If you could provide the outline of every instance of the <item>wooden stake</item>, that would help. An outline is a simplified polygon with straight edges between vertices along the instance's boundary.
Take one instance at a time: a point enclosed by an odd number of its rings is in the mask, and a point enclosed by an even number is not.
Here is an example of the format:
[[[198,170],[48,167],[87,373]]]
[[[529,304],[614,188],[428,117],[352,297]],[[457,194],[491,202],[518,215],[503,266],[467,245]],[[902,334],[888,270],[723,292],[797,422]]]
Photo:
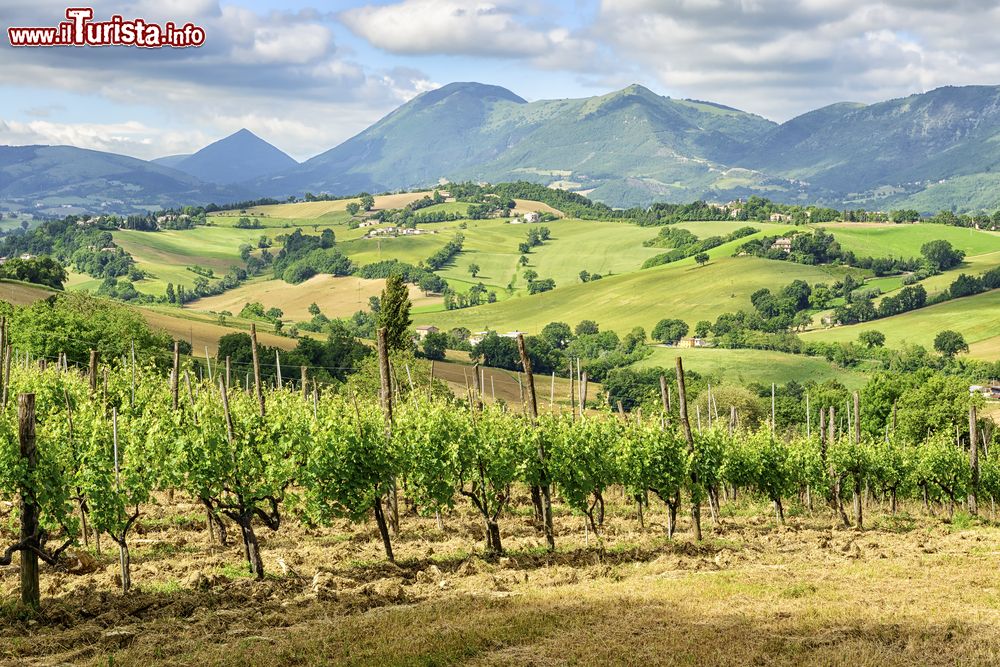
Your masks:
[[[969,409],[970,457],[971,479],[970,491],[968,499],[969,512],[975,516],[978,512],[978,496],[977,498],[980,477],[978,457],[977,416],[976,406],[972,405]]]
[[[547,457],[542,439],[540,437],[537,441],[537,454],[540,466],[541,476],[540,484],[542,517],[547,544],[550,551],[554,551],[555,547],[553,522],[551,504],[551,493],[548,476],[547,463]],[[528,405],[530,412],[532,426],[537,422],[537,404],[531,363],[522,334],[517,333],[517,343],[522,365],[526,378]]]
[[[259,412],[262,417],[266,416],[265,404],[261,376],[260,361],[258,352],[256,326],[251,322],[250,335],[251,339],[253,374],[255,391],[259,406]]]
[[[693,455],[695,450],[694,440],[688,417],[686,392],[683,366],[681,357],[677,356],[676,365],[679,410],[681,423],[688,446],[689,453]],[[697,491],[699,485],[697,472],[692,469],[691,476],[693,501],[692,502],[692,521],[695,539],[701,541],[702,535],[700,517],[700,500]]]
[[[39,511],[33,490],[24,487],[21,491],[21,525],[20,540],[28,547],[20,550],[20,587],[22,604],[37,610],[40,605],[40,596],[38,554],[33,548],[39,548]],[[21,394],[18,399],[18,413],[20,456],[25,462],[27,477],[32,478],[37,465],[35,398],[35,394]]]
[[[308,395],[307,378],[307,366],[303,365],[300,368],[301,379],[300,379],[302,398],[304,401],[307,400]]]
[[[175,341],[173,351],[173,358],[171,378],[171,385],[172,405],[175,412],[179,409],[179,398],[178,394],[179,390],[179,342]]]
[[[98,350],[90,350],[89,375],[89,382],[90,394],[92,398],[96,394],[97,386],[97,369],[99,357]]]
[[[210,383],[214,383],[214,379],[209,352],[208,346],[206,344],[205,349],[205,354],[207,370],[208,375],[208,379]]]
[[[118,438],[118,422],[117,407],[112,406],[113,438],[113,450],[115,477],[115,484],[116,492],[120,492],[120,472]],[[121,574],[121,581],[123,593],[128,593],[131,586],[130,571],[123,534],[123,539],[119,546],[119,550]]]
[[[283,388],[283,381],[281,369],[280,355],[279,351],[275,350],[276,370],[276,388],[279,389]]]

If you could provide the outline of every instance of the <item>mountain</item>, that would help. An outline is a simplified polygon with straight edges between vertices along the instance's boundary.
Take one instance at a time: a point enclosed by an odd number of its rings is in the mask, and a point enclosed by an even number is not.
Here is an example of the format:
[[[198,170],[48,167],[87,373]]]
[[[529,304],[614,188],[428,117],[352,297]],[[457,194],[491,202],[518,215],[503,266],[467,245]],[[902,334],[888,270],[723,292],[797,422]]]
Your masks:
[[[176,155],[173,155],[156,158],[149,161],[152,163],[167,167],[174,168],[183,161],[191,156],[191,154],[180,154]]]
[[[992,174],[1000,169],[1000,87],[990,86],[941,87],[926,93],[869,105],[839,104],[813,111],[786,122],[761,138],[749,151],[736,159],[740,164],[780,176],[807,181],[811,189],[821,189],[848,203],[901,202],[931,187],[947,191],[939,186],[953,179],[999,184]],[[991,199],[980,202],[995,207],[1000,203],[1000,196],[993,195]],[[968,202],[951,201],[960,207]]]
[[[880,209],[913,208],[926,213],[945,208],[992,211],[1000,207],[1000,86],[947,87],[875,104],[837,103],[806,113],[781,124],[714,102],[667,98],[638,85],[592,98],[527,101],[505,88],[465,81],[420,94],[357,135],[301,164],[245,129],[189,155],[168,156],[151,162],[68,147],[0,147],[0,207],[53,211],[125,211],[158,206],[320,193],[343,195],[425,187],[449,180],[504,181],[521,179],[577,191],[614,206],[646,205],[654,201],[726,200],[758,194],[778,201]]]
[[[283,171],[295,167],[298,163],[291,157],[246,129],[241,129],[232,135],[208,145],[195,153],[180,160],[174,161],[178,156],[159,158],[160,163],[177,169],[206,182],[226,185],[254,179]]]
[[[153,163],[125,156],[67,146],[0,146],[0,206],[10,210],[25,210],[52,215],[62,215],[78,212],[124,213],[173,206],[228,202],[247,198],[248,193],[240,189],[207,184],[187,174]]]
[[[695,198],[721,184],[722,189],[769,180],[744,169],[733,175],[717,159],[747,151],[746,141],[773,128],[774,122],[720,105],[661,97],[637,84],[601,97],[567,100],[549,100],[529,103],[504,88],[474,83],[454,83],[417,96],[357,136],[283,174],[254,182],[266,194],[282,195],[310,191],[348,194],[365,190],[376,191],[431,185],[443,179],[496,181],[526,179],[592,192],[595,196],[616,205],[659,198]],[[771,184],[775,187],[792,187],[789,183]]]

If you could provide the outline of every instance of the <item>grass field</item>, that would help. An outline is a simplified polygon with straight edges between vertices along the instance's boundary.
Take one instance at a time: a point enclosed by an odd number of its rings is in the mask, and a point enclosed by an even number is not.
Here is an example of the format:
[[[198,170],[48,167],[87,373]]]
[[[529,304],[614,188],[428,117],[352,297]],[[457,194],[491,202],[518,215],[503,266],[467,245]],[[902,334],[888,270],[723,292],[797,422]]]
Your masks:
[[[323,314],[329,317],[348,317],[359,310],[367,310],[370,296],[380,296],[385,283],[382,279],[370,280],[353,277],[335,277],[328,275],[318,275],[298,285],[293,285],[277,279],[255,279],[222,294],[197,300],[186,304],[185,310],[216,312],[228,311],[236,315],[250,301],[261,302],[265,308],[278,307],[284,311],[283,319],[295,321],[306,321],[312,318],[308,311],[310,304],[316,303]],[[427,297],[416,286],[410,285],[409,294],[414,308],[434,307],[442,302],[441,297]]]
[[[715,258],[702,268],[690,258],[668,265],[603,279],[594,283],[569,285],[535,296],[520,296],[503,302],[470,309],[418,314],[414,318],[418,324],[433,324],[444,329],[462,325],[474,331],[489,329],[504,331],[517,329],[529,333],[539,332],[548,322],[561,321],[574,325],[585,318],[595,320],[604,328],[615,330],[623,334],[635,326],[642,326],[649,332],[659,319],[674,317],[683,319],[692,326],[701,319],[714,320],[719,314],[748,307],[750,294],[758,288],[780,286],[798,278],[811,282],[831,282],[844,271],[834,267],[816,267],[750,257],[731,258],[723,247],[714,249]]]
[[[0,615],[0,662],[7,664],[108,666],[113,665],[371,665],[818,665],[911,666],[993,665],[1000,659],[999,573],[995,565],[1000,530],[988,519],[930,517],[911,501],[893,518],[875,501],[867,509],[870,527],[862,533],[836,527],[829,511],[818,503],[812,512],[790,501],[787,527],[776,527],[767,505],[746,495],[738,502],[724,500],[718,522],[702,509],[706,540],[692,540],[686,513],[681,513],[678,536],[666,540],[664,504],[654,500],[640,529],[633,506],[609,491],[604,554],[584,532],[582,519],[554,503],[557,552],[545,554],[538,530],[530,523],[527,489],[515,489],[522,512],[502,515],[500,526],[508,553],[502,559],[482,557],[480,522],[464,500],[445,513],[441,530],[432,517],[401,515],[401,533],[392,539],[398,564],[386,564],[373,522],[309,528],[285,516],[279,532],[258,531],[268,577],[260,583],[247,578],[238,539],[223,547],[209,542],[201,506],[182,494],[143,507],[131,544],[134,591],[125,597],[116,591],[117,550],[92,557],[97,571],[76,574],[41,566],[42,612],[30,621],[6,603]],[[16,597],[17,569],[0,569],[0,589],[6,601]]]
[[[27,305],[56,293],[55,291],[45,287],[16,281],[6,280],[0,280],[0,299],[16,305]]]
[[[982,294],[951,300],[936,305],[867,323],[811,331],[803,334],[804,340],[818,340],[838,342],[856,340],[861,331],[878,330],[885,334],[887,346],[895,347],[905,344],[920,344],[931,350],[934,338],[941,330],[950,329],[961,332],[972,349],[972,356],[995,360],[1000,349],[1000,290],[993,290]]]
[[[200,227],[193,229],[155,232],[121,231],[114,233],[115,242],[134,257],[139,268],[147,271],[150,277],[135,284],[140,291],[160,295],[164,294],[168,281],[178,285],[192,285],[198,276],[186,268],[195,265],[213,269],[217,276],[223,276],[231,267],[244,265],[239,255],[239,246],[244,243],[252,243],[256,248],[256,241],[263,235],[274,236],[263,230],[248,230],[217,227]]]
[[[976,255],[1000,251],[1000,234],[972,229],[933,224],[902,225],[867,223],[825,223],[816,225],[832,233],[843,249],[851,251],[860,256],[885,257],[920,257],[920,249],[923,244],[933,240],[947,240],[955,247],[965,251],[967,256]]]
[[[691,370],[720,379],[726,384],[743,385],[754,382],[766,385],[771,383],[784,384],[792,380],[802,383],[810,380],[820,383],[835,378],[849,388],[859,388],[867,380],[862,373],[837,367],[820,358],[761,350],[702,348],[680,348],[652,346],[652,355],[635,364],[639,368],[656,367],[673,368],[677,356],[683,359],[685,370]]]

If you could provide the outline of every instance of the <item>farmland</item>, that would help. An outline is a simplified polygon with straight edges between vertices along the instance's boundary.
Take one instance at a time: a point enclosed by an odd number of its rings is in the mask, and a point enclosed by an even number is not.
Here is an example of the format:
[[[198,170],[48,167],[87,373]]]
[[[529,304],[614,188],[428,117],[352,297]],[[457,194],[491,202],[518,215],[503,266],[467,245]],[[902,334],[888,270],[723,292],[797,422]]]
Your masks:
[[[941,330],[952,329],[962,332],[972,348],[972,355],[994,360],[1000,333],[1000,291],[994,291],[950,301],[868,323],[817,330],[804,333],[803,337],[808,340],[843,341],[855,340],[862,331],[877,330],[885,334],[889,346],[912,345],[917,344],[932,348],[935,335]]]

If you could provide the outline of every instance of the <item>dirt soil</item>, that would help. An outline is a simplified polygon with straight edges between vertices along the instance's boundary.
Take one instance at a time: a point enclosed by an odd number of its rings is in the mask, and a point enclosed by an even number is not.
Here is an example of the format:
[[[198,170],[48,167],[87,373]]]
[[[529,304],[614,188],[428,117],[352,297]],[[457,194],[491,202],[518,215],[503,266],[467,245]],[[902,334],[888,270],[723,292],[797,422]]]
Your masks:
[[[374,524],[309,528],[288,517],[278,533],[258,529],[268,576],[262,583],[248,578],[240,544],[211,544],[201,508],[179,497],[146,508],[132,541],[134,593],[120,595],[117,547],[105,537],[99,557],[93,547],[73,553],[58,568],[42,567],[42,611],[34,617],[17,607],[17,566],[0,568],[0,663],[16,665],[97,665],[518,664],[935,665],[1000,664],[1000,531],[992,521],[959,515],[952,521],[923,515],[918,505],[894,519],[876,504],[869,508],[870,528],[862,532],[837,527],[829,511],[791,508],[787,526],[777,526],[764,503],[724,504],[720,521],[705,517],[706,540],[693,542],[685,519],[675,540],[666,540],[662,505],[647,512],[641,529],[633,506],[612,489],[602,548],[580,518],[556,505],[557,551],[550,555],[531,519],[527,493],[518,494],[517,509],[500,520],[506,556],[485,558],[483,525],[463,503],[445,514],[441,531],[434,518],[403,512],[400,534],[394,541],[398,564],[386,563]]]

